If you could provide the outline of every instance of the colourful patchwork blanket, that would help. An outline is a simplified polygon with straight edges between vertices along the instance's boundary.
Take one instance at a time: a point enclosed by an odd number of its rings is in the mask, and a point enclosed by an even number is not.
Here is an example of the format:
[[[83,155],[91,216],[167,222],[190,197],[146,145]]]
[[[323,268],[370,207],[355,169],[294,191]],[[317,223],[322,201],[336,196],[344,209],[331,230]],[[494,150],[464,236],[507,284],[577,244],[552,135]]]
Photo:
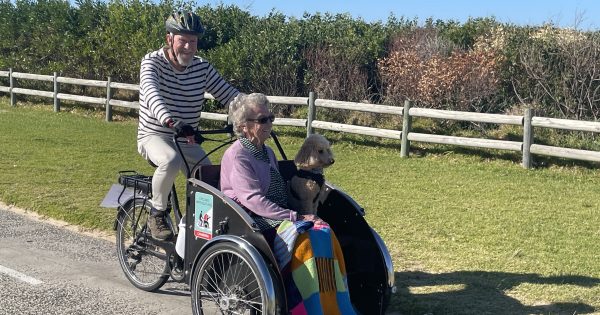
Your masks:
[[[339,243],[329,225],[315,225],[311,222],[303,221],[292,222],[284,221],[278,228],[274,244],[274,250],[284,282],[287,295],[289,313],[293,315],[302,315],[306,314],[315,315],[321,314],[334,315],[356,314],[350,300],[348,289],[344,259]]]

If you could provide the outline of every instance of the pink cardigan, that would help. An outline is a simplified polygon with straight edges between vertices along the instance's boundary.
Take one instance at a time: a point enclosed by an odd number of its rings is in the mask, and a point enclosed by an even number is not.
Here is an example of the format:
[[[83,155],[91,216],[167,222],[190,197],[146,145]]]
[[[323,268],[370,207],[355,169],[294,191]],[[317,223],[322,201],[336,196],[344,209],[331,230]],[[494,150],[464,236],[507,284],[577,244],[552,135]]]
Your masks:
[[[220,187],[224,194],[256,214],[267,218],[285,220],[296,221],[297,217],[297,213],[289,209],[283,208],[266,198],[266,194],[270,183],[270,166],[278,168],[276,157],[271,149],[267,146],[267,150],[270,161],[270,165],[262,161],[257,160],[251,153],[242,146],[239,140],[233,143],[225,152],[221,160]]]

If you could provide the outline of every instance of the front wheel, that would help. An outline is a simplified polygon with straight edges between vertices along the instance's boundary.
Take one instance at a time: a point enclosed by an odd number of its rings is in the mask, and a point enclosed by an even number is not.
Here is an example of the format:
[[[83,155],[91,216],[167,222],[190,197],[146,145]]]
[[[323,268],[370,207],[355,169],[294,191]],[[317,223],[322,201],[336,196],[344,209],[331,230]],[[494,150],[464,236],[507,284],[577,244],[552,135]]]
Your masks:
[[[149,202],[143,198],[135,198],[128,203],[120,213],[117,222],[116,240],[117,246],[117,255],[123,271],[128,280],[137,288],[147,291],[154,291],[161,287],[169,279],[168,266],[165,250],[153,244],[150,240],[150,233],[147,227],[150,208]]]
[[[265,263],[261,256],[258,262],[236,244],[225,242],[215,245],[207,250],[200,258],[192,279],[192,307],[194,315],[227,314],[280,314],[281,299],[284,299],[282,292],[278,285],[273,272]],[[266,268],[269,277],[264,277],[259,268],[259,264]],[[274,293],[270,298],[267,286],[275,289]],[[270,280],[270,284],[265,282]]]

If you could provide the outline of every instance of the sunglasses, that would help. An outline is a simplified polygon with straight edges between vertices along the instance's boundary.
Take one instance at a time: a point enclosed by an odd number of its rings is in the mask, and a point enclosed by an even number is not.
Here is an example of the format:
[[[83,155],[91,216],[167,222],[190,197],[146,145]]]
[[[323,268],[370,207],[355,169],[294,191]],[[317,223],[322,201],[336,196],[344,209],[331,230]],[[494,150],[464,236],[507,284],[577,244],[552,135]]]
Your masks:
[[[269,116],[263,117],[255,119],[248,119],[245,121],[257,122],[255,123],[261,124],[265,124],[268,122],[273,122],[275,118],[274,114]]]

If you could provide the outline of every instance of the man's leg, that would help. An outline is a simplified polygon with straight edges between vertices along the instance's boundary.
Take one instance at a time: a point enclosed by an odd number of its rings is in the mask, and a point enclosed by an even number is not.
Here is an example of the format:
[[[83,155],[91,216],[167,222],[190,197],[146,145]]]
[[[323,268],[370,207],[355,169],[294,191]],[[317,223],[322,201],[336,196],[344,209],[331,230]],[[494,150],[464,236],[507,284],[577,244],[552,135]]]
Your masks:
[[[206,154],[204,150],[197,144],[182,144],[181,147],[184,154],[186,160],[191,171],[195,164],[199,161],[201,161],[200,165],[211,165],[211,161],[207,158],[205,158]],[[182,172],[185,173],[187,168],[182,163],[181,168]]]
[[[157,166],[152,179],[152,206],[151,217],[149,220],[149,226],[153,237],[157,239],[164,240],[171,237],[172,233],[164,219],[164,211],[166,210],[168,202],[168,195],[178,173],[182,166],[182,160],[177,151],[174,144],[170,138],[157,136],[148,136],[138,143],[138,149],[140,153],[145,159],[149,160]]]

